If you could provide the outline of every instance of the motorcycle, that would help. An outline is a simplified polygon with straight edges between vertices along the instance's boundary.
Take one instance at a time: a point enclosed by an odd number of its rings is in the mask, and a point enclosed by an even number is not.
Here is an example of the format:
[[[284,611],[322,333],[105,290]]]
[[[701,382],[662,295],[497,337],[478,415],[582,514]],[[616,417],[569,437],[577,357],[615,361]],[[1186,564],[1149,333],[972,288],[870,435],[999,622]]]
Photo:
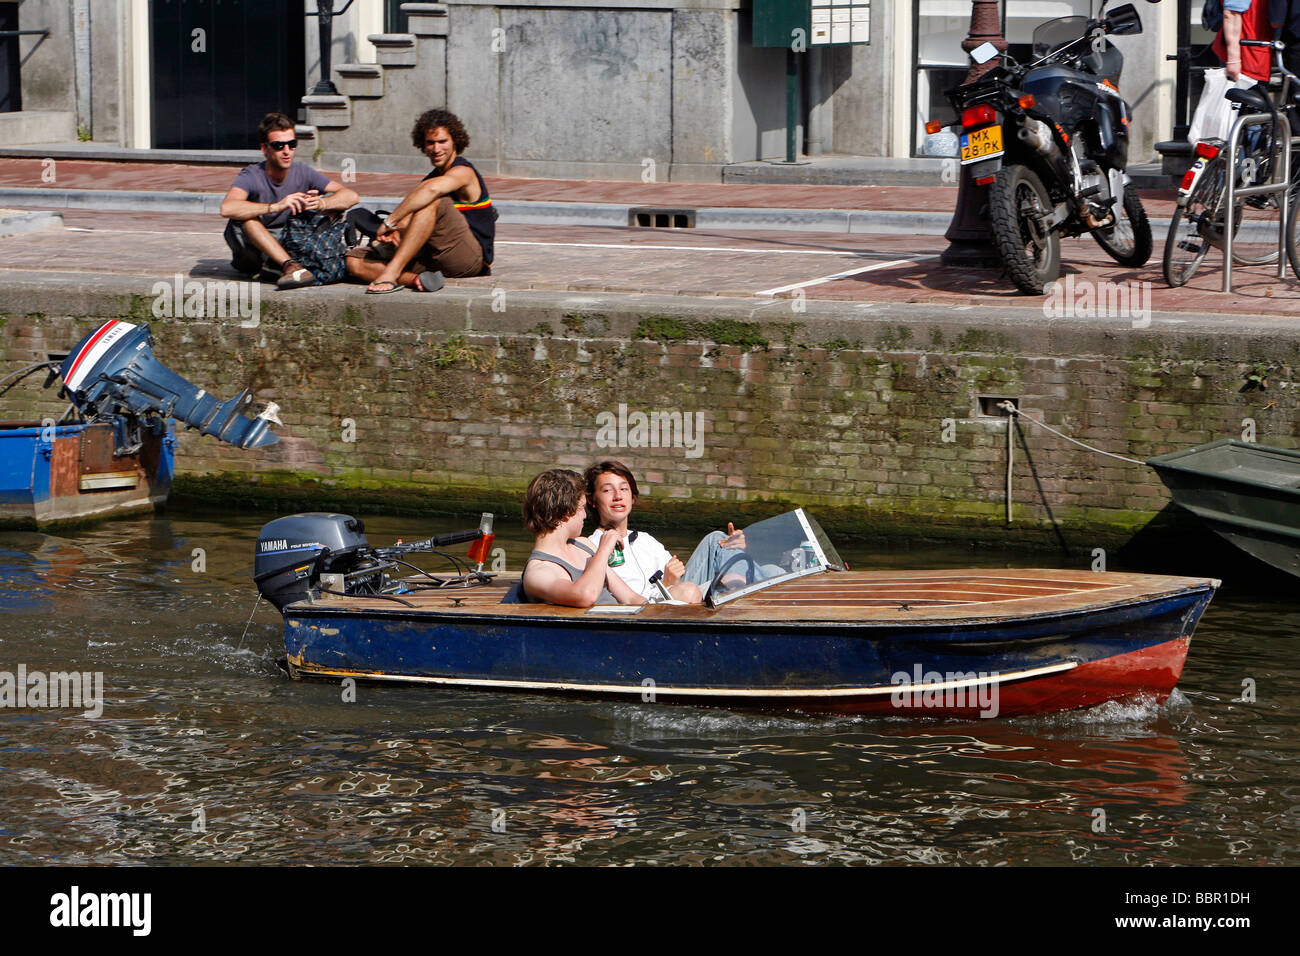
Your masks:
[[[1011,279],[1022,292],[1040,295],[1061,273],[1060,239],[1090,233],[1108,255],[1122,266],[1137,267],[1147,263],[1153,248],[1151,228],[1140,199],[1126,172],[1130,110],[1117,88],[1124,57],[1107,37],[1141,33],[1141,21],[1133,4],[1123,4],[1106,15],[1104,2],[1097,19],[1075,15],[1044,22],[1033,33],[1033,61],[1021,66],[1009,57],[974,83],[949,90],[946,95],[960,118],[960,161],[975,185],[988,185],[988,216],[998,252]],[[988,42],[971,53],[977,63],[987,63],[999,52]]]

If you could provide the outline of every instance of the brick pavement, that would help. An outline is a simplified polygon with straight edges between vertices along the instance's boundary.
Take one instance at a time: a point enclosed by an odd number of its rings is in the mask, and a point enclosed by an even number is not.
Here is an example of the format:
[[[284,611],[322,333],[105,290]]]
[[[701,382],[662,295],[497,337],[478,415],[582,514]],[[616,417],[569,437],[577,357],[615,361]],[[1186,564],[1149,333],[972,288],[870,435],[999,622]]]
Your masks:
[[[501,226],[498,235],[498,259],[493,276],[449,281],[455,287],[522,289],[600,293],[664,293],[689,296],[749,296],[854,270],[872,270],[803,287],[808,299],[893,303],[931,303],[946,308],[996,307],[1040,311],[1044,300],[1021,295],[995,270],[951,270],[938,267],[935,258],[943,248],[942,237],[878,236],[843,234],[737,232],[732,234],[591,227]],[[0,278],[28,273],[104,273],[156,278],[182,274],[198,277],[232,278],[218,220],[205,216],[71,211],[64,211],[64,227],[0,239]],[[1063,245],[1066,274],[1081,280],[1148,283],[1153,311],[1248,315],[1265,314],[1300,315],[1300,285],[1291,279],[1279,284],[1268,267],[1237,268],[1235,292],[1226,296],[1217,292],[1222,274],[1209,264],[1183,289],[1165,288],[1157,256],[1141,269],[1120,269],[1090,240],[1069,240]]]
[[[995,307],[1040,310],[1044,300],[1020,295],[997,270],[945,269],[936,261],[945,244],[941,237],[734,231],[665,230],[501,224],[494,276],[452,282],[465,287],[708,296],[806,295],[809,299],[891,303],[930,303],[942,308]],[[65,228],[0,238],[0,277],[25,273],[232,276],[217,217],[65,210]],[[578,182],[493,178],[490,187],[496,197],[669,205],[799,208],[870,208],[922,211],[951,208],[957,193],[950,187],[755,186]],[[1140,269],[1124,269],[1111,262],[1089,238],[1063,243],[1064,273],[1079,282],[1148,283],[1152,310],[1210,315],[1276,315],[1300,318],[1300,284],[1292,278],[1279,282],[1269,267],[1237,268],[1234,293],[1219,294],[1221,275],[1215,252],[1187,288],[1167,289],[1160,272],[1163,237],[1158,236],[1153,259]],[[51,187],[220,192],[232,181],[236,167],[59,160]],[[41,160],[0,159],[0,186],[40,186]],[[357,185],[364,194],[400,193],[416,180],[413,175],[359,175]],[[1153,218],[1169,214],[1169,194],[1154,194],[1143,200]]]
[[[491,196],[499,199],[714,208],[848,209],[894,211],[950,211],[956,203],[956,187],[937,181],[934,186],[867,186],[644,183],[579,181],[486,177]],[[0,159],[0,186],[32,188],[153,190],[182,192],[225,193],[237,174],[237,167],[169,164],[58,160],[53,169],[53,183],[41,179],[48,168],[41,159]],[[365,196],[403,195],[420,179],[416,175],[358,172],[353,188]],[[1144,201],[1151,216],[1168,217],[1173,204],[1172,191],[1144,193]],[[325,171],[336,179],[339,172]]]

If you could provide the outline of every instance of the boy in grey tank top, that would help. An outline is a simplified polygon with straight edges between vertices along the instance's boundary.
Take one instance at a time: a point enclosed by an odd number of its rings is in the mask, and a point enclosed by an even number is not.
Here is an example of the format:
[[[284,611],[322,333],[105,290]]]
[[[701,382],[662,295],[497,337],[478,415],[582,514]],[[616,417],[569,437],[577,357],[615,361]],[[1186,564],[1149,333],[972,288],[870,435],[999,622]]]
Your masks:
[[[575,607],[588,607],[600,603],[642,604],[646,599],[631,590],[607,564],[616,544],[622,544],[621,536],[607,533],[595,550],[581,535],[586,515],[584,480],[575,472],[563,469],[551,469],[536,476],[527,488],[523,508],[524,525],[535,535],[534,549],[526,564],[521,582],[504,599],[504,603],[546,603]]]

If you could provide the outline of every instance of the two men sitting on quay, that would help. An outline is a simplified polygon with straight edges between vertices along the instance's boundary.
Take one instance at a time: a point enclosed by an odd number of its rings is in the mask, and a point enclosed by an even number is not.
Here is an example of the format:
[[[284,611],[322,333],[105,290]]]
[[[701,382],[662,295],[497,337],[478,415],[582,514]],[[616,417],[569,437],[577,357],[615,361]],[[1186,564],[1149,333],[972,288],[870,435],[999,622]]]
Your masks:
[[[420,115],[412,129],[412,144],[429,158],[432,168],[391,213],[381,217],[359,206],[358,193],[294,158],[297,144],[293,121],[281,113],[267,114],[257,130],[265,160],[242,169],[223,201],[220,213],[229,220],[224,236],[232,252],[232,266],[247,277],[274,277],[280,290],[347,280],[368,283],[366,293],[385,294],[408,288],[429,293],[442,288],[444,277],[457,278],[489,274],[493,259],[496,213],[482,175],[461,155],[471,140],[458,116],[445,110],[430,110]],[[359,234],[370,239],[368,246],[359,244]]]

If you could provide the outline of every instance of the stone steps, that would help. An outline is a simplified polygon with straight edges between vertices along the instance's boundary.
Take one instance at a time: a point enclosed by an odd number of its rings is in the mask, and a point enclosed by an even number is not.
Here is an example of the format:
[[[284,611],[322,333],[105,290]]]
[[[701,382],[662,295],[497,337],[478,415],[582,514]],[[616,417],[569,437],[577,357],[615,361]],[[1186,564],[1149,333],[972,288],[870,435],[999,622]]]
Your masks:
[[[446,106],[446,42],[449,20],[448,5],[440,3],[403,3],[402,10],[409,19],[409,33],[373,33],[366,37],[376,49],[376,63],[341,63],[332,72],[339,94],[335,96],[306,95],[302,100],[309,125],[320,130],[319,145],[326,162],[352,158],[361,164],[389,168],[395,161],[405,172],[425,168],[428,160],[411,150],[407,133],[415,116],[427,109]]]

